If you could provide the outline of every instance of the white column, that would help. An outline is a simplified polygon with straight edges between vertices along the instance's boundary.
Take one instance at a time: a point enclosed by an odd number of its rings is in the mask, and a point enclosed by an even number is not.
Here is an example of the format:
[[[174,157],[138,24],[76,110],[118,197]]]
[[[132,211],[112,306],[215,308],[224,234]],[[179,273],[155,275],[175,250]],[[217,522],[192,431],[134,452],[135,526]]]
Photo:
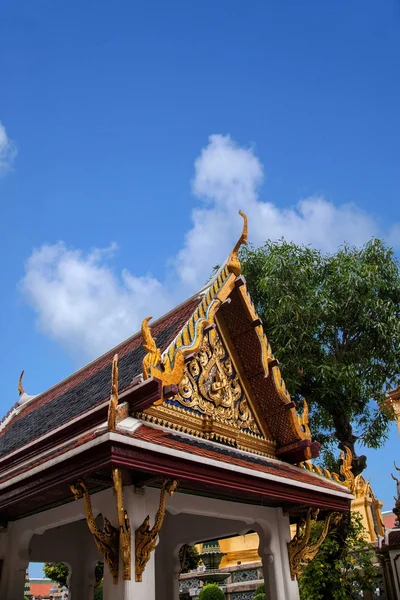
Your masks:
[[[0,585],[0,598],[10,600],[21,600],[24,596],[25,573],[29,563],[29,543],[32,533],[31,531],[21,531],[17,523],[10,523],[7,529],[6,552],[5,552]]]
[[[135,577],[135,531],[143,522],[148,515],[150,516],[150,528],[153,524],[158,507],[160,491],[154,489],[146,488],[136,493],[132,487],[124,487],[124,504],[127,511],[130,522],[132,537],[131,581],[123,581],[122,576],[123,571],[121,562],[120,567],[119,581],[117,585],[114,584],[108,568],[106,564],[104,566],[104,585],[103,596],[104,600],[155,600],[155,559],[153,551],[147,564],[142,577],[142,582],[136,582]],[[111,516],[116,513],[114,504],[114,510],[104,514],[111,520]],[[113,519],[112,523],[115,527],[117,524]]]
[[[70,563],[70,574],[68,582],[69,590],[69,600],[93,600],[95,584],[95,570],[96,562],[83,559],[82,561]]]
[[[281,509],[275,509],[276,514],[274,520],[266,522],[261,519],[257,521],[257,525],[256,529],[260,539],[259,554],[263,562],[263,566],[266,595],[270,600],[299,600],[299,594],[297,582],[291,580],[287,544],[290,540],[290,525],[288,517],[284,517]]]

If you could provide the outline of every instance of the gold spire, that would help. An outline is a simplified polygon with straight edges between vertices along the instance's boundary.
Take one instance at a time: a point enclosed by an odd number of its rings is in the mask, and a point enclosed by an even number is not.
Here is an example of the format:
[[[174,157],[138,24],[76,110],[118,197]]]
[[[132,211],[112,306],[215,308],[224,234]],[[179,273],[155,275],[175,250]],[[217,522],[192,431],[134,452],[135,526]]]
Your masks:
[[[22,384],[24,374],[24,370],[22,370],[22,371],[19,378],[18,387],[19,396],[22,396],[25,392],[24,388],[23,387],[23,382]]]
[[[142,322],[141,330],[143,342],[143,346],[146,352],[146,354],[143,360],[142,365],[143,375],[144,379],[148,379],[151,375],[151,367],[156,367],[161,360],[161,351],[157,346],[155,340],[152,335],[150,328],[148,324],[152,317],[146,317]]]
[[[239,210],[239,214],[242,216],[244,221],[242,233],[240,237],[232,251],[228,259],[227,263],[227,267],[228,271],[233,273],[237,276],[239,276],[241,272],[241,265],[238,256],[239,250],[242,245],[246,245],[248,241],[248,220],[246,214]]]

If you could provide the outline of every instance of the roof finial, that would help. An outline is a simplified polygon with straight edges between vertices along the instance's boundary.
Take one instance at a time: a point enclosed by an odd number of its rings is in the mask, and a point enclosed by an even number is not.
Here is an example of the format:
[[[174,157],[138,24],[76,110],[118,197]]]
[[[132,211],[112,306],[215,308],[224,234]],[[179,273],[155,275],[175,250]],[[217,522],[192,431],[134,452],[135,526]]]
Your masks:
[[[152,334],[150,328],[148,324],[152,317],[146,317],[142,322],[141,330],[143,341],[143,346],[146,352],[146,354],[142,362],[143,376],[146,381],[151,375],[150,370],[152,366],[156,366],[160,362],[161,358],[161,351],[157,346]]]
[[[23,387],[23,382],[24,370],[22,370],[22,371],[19,378],[18,387],[19,396],[22,396],[25,392],[24,388]]]
[[[238,254],[240,247],[248,242],[248,220],[246,214],[239,210],[239,214],[242,216],[244,221],[242,233],[240,237],[232,251],[228,259],[227,263],[227,267],[228,271],[233,273],[237,276],[239,276],[241,272],[241,265],[238,256]]]
[[[118,354],[115,354],[113,358],[112,367],[112,380],[110,400],[109,404],[108,417],[108,427],[109,431],[115,431],[116,427],[117,419],[118,395]]]

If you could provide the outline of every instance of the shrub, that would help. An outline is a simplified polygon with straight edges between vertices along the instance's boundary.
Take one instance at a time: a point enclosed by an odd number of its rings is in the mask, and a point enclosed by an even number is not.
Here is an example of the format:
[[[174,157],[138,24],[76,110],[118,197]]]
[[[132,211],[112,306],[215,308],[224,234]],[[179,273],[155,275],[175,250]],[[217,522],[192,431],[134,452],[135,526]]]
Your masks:
[[[225,595],[216,583],[212,583],[210,584],[206,584],[202,589],[199,595],[198,600],[225,600]]]
[[[256,594],[253,598],[253,600],[266,600],[266,596],[265,593],[258,593],[260,594]]]
[[[260,594],[265,594],[265,587],[264,583],[262,583],[256,588],[255,592],[255,596],[259,595]]]

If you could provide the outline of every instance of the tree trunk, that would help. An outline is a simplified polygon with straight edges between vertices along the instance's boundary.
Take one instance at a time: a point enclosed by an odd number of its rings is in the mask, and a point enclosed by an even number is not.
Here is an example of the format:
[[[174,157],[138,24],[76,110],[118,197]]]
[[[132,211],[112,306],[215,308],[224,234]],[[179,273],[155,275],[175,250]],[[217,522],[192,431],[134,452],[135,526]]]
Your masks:
[[[333,416],[334,423],[336,428],[335,435],[339,442],[339,448],[344,451],[347,446],[352,453],[353,458],[352,463],[352,470],[355,477],[363,472],[367,465],[367,460],[365,455],[357,456],[355,449],[355,443],[358,438],[353,433],[352,425],[351,424],[345,415],[337,414]]]

